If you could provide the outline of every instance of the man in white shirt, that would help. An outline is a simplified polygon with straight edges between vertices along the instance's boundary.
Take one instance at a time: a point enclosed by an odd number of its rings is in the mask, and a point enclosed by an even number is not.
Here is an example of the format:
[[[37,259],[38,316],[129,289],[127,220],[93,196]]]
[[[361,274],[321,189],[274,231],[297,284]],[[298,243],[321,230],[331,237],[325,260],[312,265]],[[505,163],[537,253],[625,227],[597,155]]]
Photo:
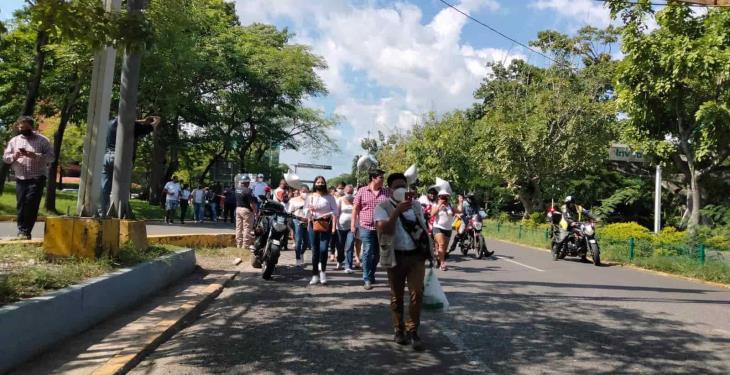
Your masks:
[[[192,201],[194,210],[193,215],[194,213],[194,221],[197,223],[201,223],[203,219],[205,207],[205,195],[206,193],[204,187],[200,184],[191,194]]]
[[[181,187],[178,181],[177,176],[173,176],[171,181],[168,181],[164,187],[164,191],[163,191],[166,195],[166,199],[165,208],[166,212],[165,219],[165,223],[170,224],[174,223],[175,212],[178,206],[179,202],[179,196],[181,191]]]
[[[260,197],[266,195],[266,188],[270,186],[265,182],[264,181],[264,175],[262,174],[258,174],[257,177],[256,181],[253,187],[253,192],[255,196],[259,201],[260,204]]]

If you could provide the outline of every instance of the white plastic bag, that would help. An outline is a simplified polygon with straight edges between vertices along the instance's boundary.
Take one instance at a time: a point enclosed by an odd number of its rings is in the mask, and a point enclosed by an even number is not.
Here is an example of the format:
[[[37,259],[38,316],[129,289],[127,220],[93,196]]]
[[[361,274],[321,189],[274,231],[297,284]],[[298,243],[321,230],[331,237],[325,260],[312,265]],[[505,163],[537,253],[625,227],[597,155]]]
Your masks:
[[[448,311],[449,303],[446,296],[436,275],[432,268],[429,268],[426,274],[424,284],[424,293],[422,306],[424,310],[433,311]]]

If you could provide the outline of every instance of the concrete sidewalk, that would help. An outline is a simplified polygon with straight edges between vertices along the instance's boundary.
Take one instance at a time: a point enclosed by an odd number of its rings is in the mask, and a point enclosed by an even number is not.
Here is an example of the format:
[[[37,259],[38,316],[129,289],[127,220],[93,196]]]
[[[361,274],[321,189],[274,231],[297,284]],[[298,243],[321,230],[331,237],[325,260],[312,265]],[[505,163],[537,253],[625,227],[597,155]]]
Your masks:
[[[177,223],[173,225],[168,225],[158,221],[149,221],[147,224],[147,235],[165,235],[188,234],[207,234],[230,233],[234,233],[234,224],[230,223],[212,223],[208,222],[197,224],[193,222],[189,222],[183,225]],[[0,222],[0,238],[6,239],[17,236],[17,227],[15,222]],[[35,226],[32,232],[32,238],[42,240],[44,231],[45,223],[39,221]]]

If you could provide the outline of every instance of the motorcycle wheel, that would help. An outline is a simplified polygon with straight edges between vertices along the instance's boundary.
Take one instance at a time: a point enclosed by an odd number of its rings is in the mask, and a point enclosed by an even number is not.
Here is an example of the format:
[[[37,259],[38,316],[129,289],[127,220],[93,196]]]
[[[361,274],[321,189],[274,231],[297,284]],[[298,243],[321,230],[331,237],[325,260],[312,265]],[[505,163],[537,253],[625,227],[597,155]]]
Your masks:
[[[459,241],[458,244],[460,248],[460,250],[463,256],[465,256],[468,254],[469,248],[470,246],[467,246],[466,243],[469,242],[471,246],[472,244],[473,245],[472,240],[461,240],[463,241]]]
[[[594,265],[597,266],[601,266],[600,255],[601,254],[595,254],[593,257]]]
[[[557,243],[553,243],[551,252],[553,261],[556,261],[563,258],[560,257],[560,253],[559,244]]]
[[[276,265],[278,261],[279,254],[279,250],[271,249],[268,253],[266,260],[263,265],[262,272],[262,278],[266,280],[270,280],[272,275],[275,270]]]
[[[486,244],[485,244],[483,236],[480,234],[478,234],[475,239],[475,256],[477,259],[481,259],[485,256],[486,250]]]

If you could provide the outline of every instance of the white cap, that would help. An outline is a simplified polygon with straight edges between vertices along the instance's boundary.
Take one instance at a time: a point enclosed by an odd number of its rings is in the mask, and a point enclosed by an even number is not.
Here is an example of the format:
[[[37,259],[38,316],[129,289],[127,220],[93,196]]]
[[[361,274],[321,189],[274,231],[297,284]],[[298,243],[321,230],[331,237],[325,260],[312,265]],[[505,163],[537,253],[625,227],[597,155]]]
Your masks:
[[[264,175],[260,173],[257,175],[257,177],[262,178],[264,177]]]
[[[447,189],[443,188],[441,188],[438,193],[438,197],[439,196],[445,195],[450,196],[451,194]]]

